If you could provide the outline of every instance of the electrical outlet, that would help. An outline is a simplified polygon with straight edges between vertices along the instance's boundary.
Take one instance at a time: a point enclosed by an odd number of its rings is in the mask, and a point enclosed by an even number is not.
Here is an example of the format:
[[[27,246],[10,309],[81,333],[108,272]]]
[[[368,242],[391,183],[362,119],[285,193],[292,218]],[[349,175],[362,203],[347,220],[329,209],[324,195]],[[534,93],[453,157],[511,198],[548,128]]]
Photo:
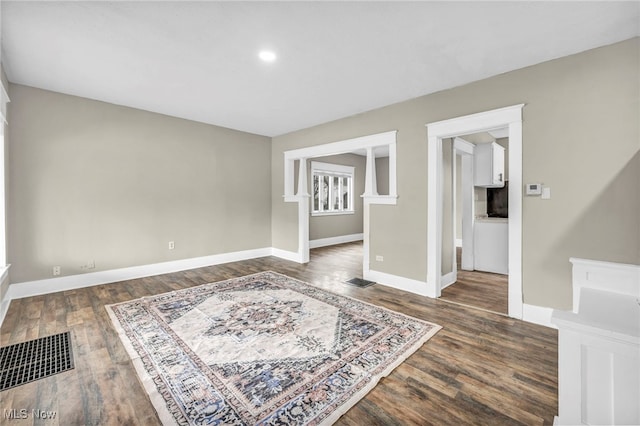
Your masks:
[[[170,241],[168,244],[168,249],[171,250],[175,249],[175,245],[174,241]]]
[[[59,266],[54,266],[52,272],[54,277],[55,276],[59,276],[61,273],[61,267]]]
[[[381,255],[376,255],[376,261],[381,262],[385,261],[384,260],[384,257]]]

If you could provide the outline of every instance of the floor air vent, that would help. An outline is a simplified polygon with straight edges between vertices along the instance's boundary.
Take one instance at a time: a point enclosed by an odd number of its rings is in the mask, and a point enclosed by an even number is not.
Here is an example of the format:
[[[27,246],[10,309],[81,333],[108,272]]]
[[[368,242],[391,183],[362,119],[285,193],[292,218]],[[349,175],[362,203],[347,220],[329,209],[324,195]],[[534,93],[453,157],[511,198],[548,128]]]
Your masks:
[[[358,287],[367,287],[376,283],[372,281],[368,281],[360,278],[353,278],[349,280],[348,279],[347,283],[354,285]]]
[[[0,364],[1,368],[0,391],[8,389],[69,370],[74,368],[70,332],[66,332],[0,348]]]

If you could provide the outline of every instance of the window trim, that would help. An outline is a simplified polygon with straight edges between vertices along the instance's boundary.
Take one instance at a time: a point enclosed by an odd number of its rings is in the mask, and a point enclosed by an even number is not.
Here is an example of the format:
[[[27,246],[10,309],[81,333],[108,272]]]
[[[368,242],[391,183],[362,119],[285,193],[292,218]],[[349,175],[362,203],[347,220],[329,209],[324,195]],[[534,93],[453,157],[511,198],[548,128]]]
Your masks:
[[[354,202],[355,178],[355,167],[321,162],[311,161],[311,177],[312,193],[310,199],[310,210],[311,216],[329,216],[350,215],[355,214]],[[343,178],[349,178],[349,209],[334,210],[332,209],[326,211],[314,209],[315,193],[313,186],[315,175]],[[333,186],[330,183],[329,190],[329,200],[331,201],[331,194]],[[333,206],[330,202],[328,206]],[[319,204],[320,207],[320,199]]]

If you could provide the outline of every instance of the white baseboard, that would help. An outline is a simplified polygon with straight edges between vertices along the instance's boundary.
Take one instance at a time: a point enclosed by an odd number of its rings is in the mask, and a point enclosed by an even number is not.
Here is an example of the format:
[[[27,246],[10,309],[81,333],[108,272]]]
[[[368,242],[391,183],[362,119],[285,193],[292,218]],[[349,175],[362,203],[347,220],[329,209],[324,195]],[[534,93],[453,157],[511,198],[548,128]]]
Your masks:
[[[117,269],[39,280],[10,284],[0,303],[0,325],[1,325],[9,308],[11,300],[51,293],[134,279],[203,267],[269,256],[274,256],[300,263],[299,253],[269,247],[200,257]]]
[[[441,277],[441,290],[451,285],[457,281],[457,271],[453,271]]]
[[[551,317],[553,312],[553,308],[543,307],[537,306],[535,305],[523,304],[523,321],[524,321],[544,326],[552,328],[557,329],[557,326],[551,322]]]
[[[207,256],[159,263],[76,275],[11,284],[7,293],[10,300],[45,294],[53,292],[63,291],[103,284],[152,276],[191,269],[262,257],[273,255],[270,247]]]
[[[423,296],[427,296],[427,286],[426,282],[421,281],[394,275],[372,270],[364,271],[363,278],[377,283]]]
[[[361,233],[356,233],[358,234],[353,234],[333,237],[318,239],[309,241],[309,246],[311,249],[316,248],[334,245],[363,240],[365,234]]]
[[[304,263],[299,253],[275,248],[271,248],[271,255],[286,260],[292,261],[298,263]]]
[[[270,255],[294,262],[300,263],[300,257],[298,253],[280,249],[268,247],[268,248],[255,249],[174,261],[83,274],[11,284],[0,302],[0,326],[3,321],[8,310],[11,300],[62,291],[163,274],[197,268],[262,257]],[[364,278],[384,285],[423,296],[428,296],[426,282],[372,270],[364,272]],[[523,320],[529,322],[553,328],[558,328],[551,322],[552,308],[523,304]]]

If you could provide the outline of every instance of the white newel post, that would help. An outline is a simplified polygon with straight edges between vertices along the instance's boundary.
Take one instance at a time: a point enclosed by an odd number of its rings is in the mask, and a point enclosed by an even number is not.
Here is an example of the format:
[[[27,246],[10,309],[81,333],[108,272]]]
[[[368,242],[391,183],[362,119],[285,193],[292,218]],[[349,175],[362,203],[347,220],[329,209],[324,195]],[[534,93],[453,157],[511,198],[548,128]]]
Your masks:
[[[375,167],[375,161],[374,148],[369,146],[366,150],[365,186],[364,194],[362,195],[364,212],[363,219],[363,227],[364,231],[363,236],[363,277],[367,274],[370,269],[370,253],[369,249],[370,245],[370,207],[371,197],[377,195],[377,187]]]

